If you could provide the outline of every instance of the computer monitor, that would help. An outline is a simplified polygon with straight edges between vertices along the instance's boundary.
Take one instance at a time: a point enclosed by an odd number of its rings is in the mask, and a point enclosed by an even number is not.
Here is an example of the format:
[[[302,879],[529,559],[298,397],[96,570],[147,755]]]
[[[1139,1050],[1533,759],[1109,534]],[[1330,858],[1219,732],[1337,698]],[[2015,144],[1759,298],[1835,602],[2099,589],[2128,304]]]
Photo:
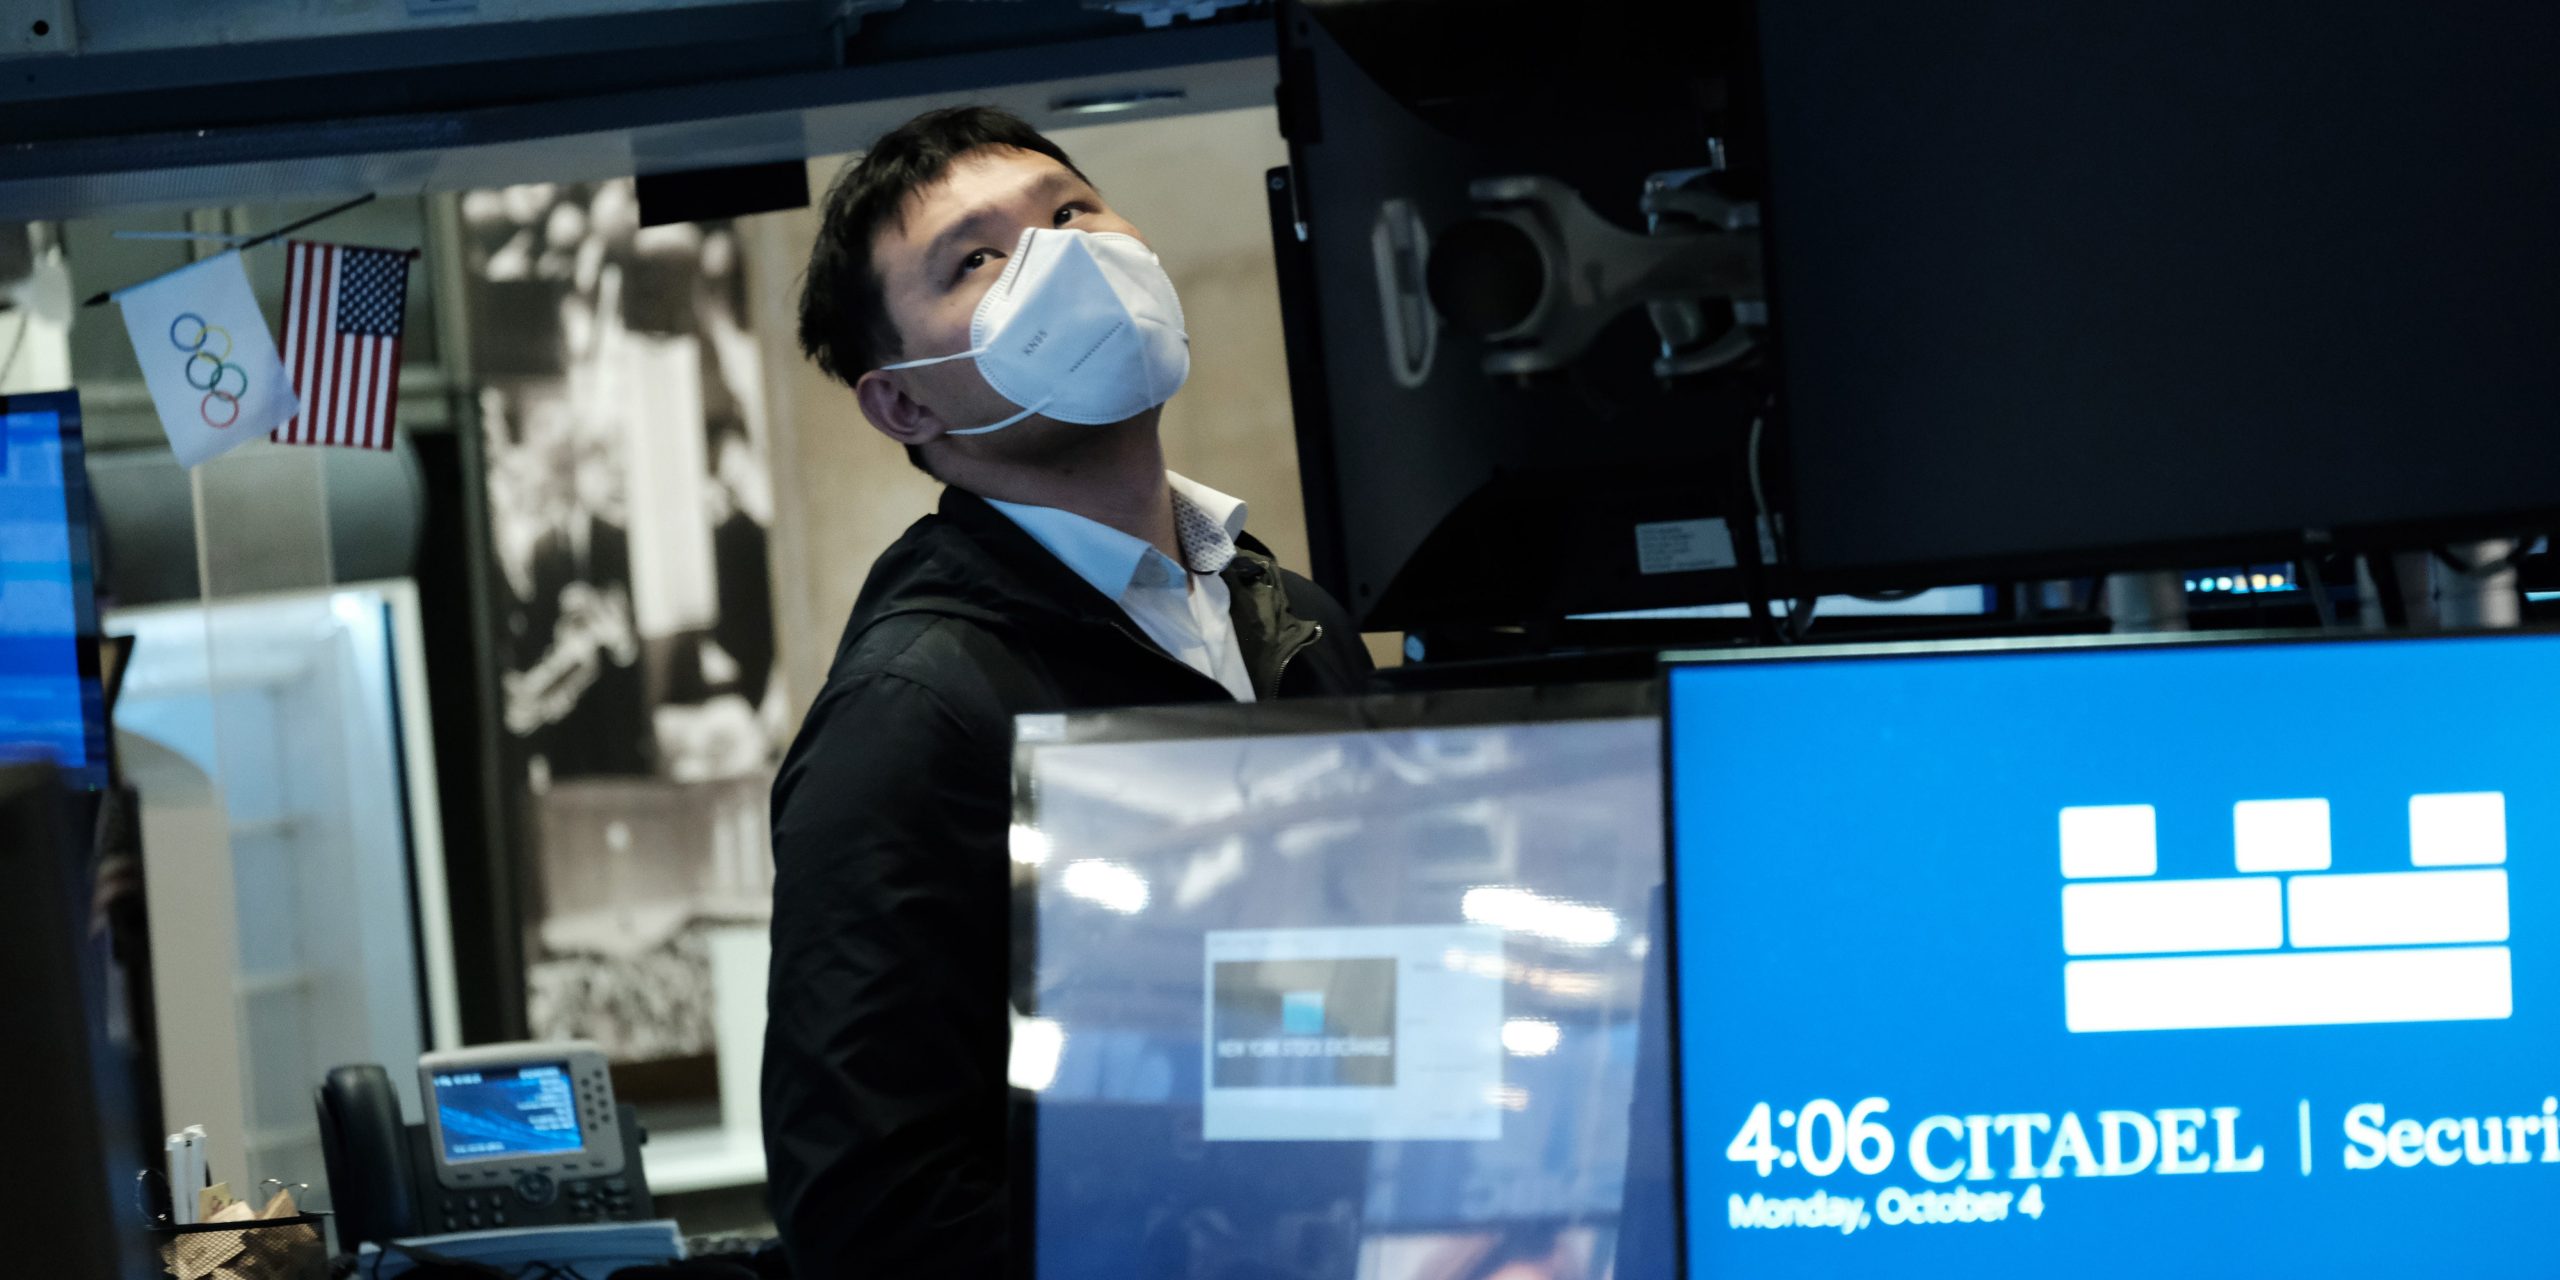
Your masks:
[[[2444,1275],[2539,1267],[2544,1246],[2516,1230],[2560,1195],[2559,968],[2541,947],[2560,934],[2560,880],[2543,874],[2560,830],[2560,635],[2505,635],[1854,651],[1832,656],[1700,661],[1670,670],[1666,728],[1685,1274],[1743,1279],[1809,1275]]]
[[[2548,424],[2560,419],[2560,313],[2549,302],[2560,268],[2560,166],[2518,160],[2560,154],[2560,11],[2544,5],[2431,5],[2345,0],[2309,8],[2177,0],[2126,7],[2005,0],[1878,6],[1857,0],[1757,4],[1777,426],[1788,441],[1794,566],[1829,580],[1894,585],[2292,558],[2333,545],[2408,546],[2545,527],[2560,507],[2560,451],[2548,448]]]
[[[106,725],[98,676],[97,625],[89,533],[91,520],[76,393],[68,392],[0,396],[0,760],[44,759],[76,786],[103,786],[107,771]]]
[[[1034,1096],[1033,1255],[1039,1277],[1163,1280],[1467,1280],[1501,1274],[1600,1280],[1629,1249],[1669,1256],[1668,1144],[1630,1154],[1629,1111],[1639,1095],[1667,1096],[1667,1064],[1651,1090],[1638,1084],[1641,1006],[1660,964],[1648,911],[1660,884],[1660,731],[1652,692],[1642,685],[1129,712],[1020,721],[1015,863],[1036,880],[1030,997],[1015,1026],[1011,1078]]]
[[[1585,291],[1585,263],[1572,266],[1573,289],[1549,281],[1542,252],[1487,219],[1479,183],[1533,176],[1580,214],[1566,221],[1614,254],[1647,242],[1649,179],[1712,169],[1734,133],[1727,72],[1743,43],[1729,34],[1731,6],[1596,0],[1561,6],[1529,0],[1294,0],[1279,7],[1282,118],[1291,163],[1272,174],[1273,231],[1313,573],[1370,630],[1555,621],[1569,615],[1671,607],[1745,598],[1737,554],[1751,554],[1745,443],[1765,385],[1742,366],[1667,378],[1655,371],[1665,340],[1632,297],[1617,314],[1591,316],[1587,347],[1565,342],[1535,374],[1488,365],[1521,356],[1501,327],[1527,307],[1537,326],[1596,300],[1536,301]],[[1643,269],[1615,258],[1587,263],[1588,289],[1612,294]]]

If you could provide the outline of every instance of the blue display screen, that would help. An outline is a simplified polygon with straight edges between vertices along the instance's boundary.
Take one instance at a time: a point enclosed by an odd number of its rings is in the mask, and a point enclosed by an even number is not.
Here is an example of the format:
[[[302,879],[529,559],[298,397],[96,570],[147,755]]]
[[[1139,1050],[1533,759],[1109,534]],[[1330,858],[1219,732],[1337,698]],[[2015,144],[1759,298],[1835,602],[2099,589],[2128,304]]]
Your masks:
[[[2176,646],[1698,664],[1670,674],[1673,881],[1685,1248],[1691,1276],[1982,1275],[2442,1275],[2539,1268],[2542,1246],[2515,1225],[2536,1220],[2560,1189],[2560,943],[2560,823],[2560,637],[2515,636]]]
[[[445,1160],[451,1162],[576,1151],[583,1147],[574,1082],[564,1062],[437,1073],[433,1079]]]
[[[88,502],[76,424],[76,405],[65,395],[0,398],[0,760],[37,758],[51,761],[75,781],[93,785],[103,780],[103,720],[91,638],[95,629],[87,537]]]

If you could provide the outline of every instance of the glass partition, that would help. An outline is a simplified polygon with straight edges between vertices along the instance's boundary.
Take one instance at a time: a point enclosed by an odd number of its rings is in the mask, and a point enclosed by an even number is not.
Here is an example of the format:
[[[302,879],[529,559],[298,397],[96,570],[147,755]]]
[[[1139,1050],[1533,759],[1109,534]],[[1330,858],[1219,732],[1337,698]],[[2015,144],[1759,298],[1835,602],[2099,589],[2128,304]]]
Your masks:
[[[209,780],[208,822],[162,828],[174,838],[145,841],[155,892],[154,915],[194,929],[215,915],[231,919],[237,967],[163,954],[162,962],[233,976],[228,986],[182,979],[180,1000],[161,1003],[173,1090],[198,1074],[237,1079],[237,1129],[173,1093],[184,1120],[239,1134],[243,1167],[218,1149],[220,1175],[322,1183],[311,1088],[332,1065],[384,1062],[411,1115],[420,1114],[411,1070],[436,1024],[451,1038],[454,1014],[440,891],[442,848],[430,829],[435,808],[421,716],[423,695],[414,661],[416,602],[406,583],[383,583],[119,611],[108,616],[110,630],[135,636],[134,654],[116,716],[119,731],[151,758],[170,757]],[[173,803],[167,786],[145,786],[146,822]],[[421,966],[421,919],[439,961]]]

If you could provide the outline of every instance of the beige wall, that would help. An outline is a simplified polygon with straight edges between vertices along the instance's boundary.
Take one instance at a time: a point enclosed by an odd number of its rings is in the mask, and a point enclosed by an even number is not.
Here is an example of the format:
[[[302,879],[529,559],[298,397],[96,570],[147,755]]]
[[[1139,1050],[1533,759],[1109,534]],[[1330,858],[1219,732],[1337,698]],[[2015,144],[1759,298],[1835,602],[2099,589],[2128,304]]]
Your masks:
[[[1142,230],[1163,259],[1183,302],[1194,364],[1188,385],[1167,407],[1162,429],[1171,468],[1249,501],[1251,529],[1293,567],[1305,568],[1307,547],[1264,187],[1264,171],[1287,160],[1272,111],[1249,110],[1090,126],[1052,134],[1119,212]],[[817,225],[814,209],[746,219],[753,300],[773,408],[772,461],[776,484],[775,562],[777,617],[791,696],[804,708],[819,687],[856,595],[875,556],[933,504],[939,489],[862,420],[848,390],[827,380],[799,355],[793,338],[798,282]],[[824,157],[810,163],[812,195],[823,192],[846,157]]]

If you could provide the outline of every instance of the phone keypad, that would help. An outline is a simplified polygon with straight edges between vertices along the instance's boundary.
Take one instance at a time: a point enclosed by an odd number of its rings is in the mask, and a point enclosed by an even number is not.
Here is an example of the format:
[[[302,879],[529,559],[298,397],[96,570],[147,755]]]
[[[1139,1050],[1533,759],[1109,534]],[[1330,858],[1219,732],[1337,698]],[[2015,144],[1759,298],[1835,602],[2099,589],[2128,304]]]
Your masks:
[[[640,1210],[630,1180],[624,1177],[556,1181],[544,1173],[532,1172],[520,1176],[510,1190],[448,1194],[442,1198],[439,1215],[443,1230],[450,1232],[490,1229],[537,1222],[598,1222],[633,1219]]]
[[[511,1225],[510,1210],[514,1208],[514,1197],[507,1193],[469,1193],[447,1197],[444,1202],[442,1216],[444,1230],[449,1232],[501,1228]]]
[[[637,1208],[627,1179],[617,1178],[571,1184],[569,1191],[569,1212],[573,1220],[589,1222],[630,1219]]]

